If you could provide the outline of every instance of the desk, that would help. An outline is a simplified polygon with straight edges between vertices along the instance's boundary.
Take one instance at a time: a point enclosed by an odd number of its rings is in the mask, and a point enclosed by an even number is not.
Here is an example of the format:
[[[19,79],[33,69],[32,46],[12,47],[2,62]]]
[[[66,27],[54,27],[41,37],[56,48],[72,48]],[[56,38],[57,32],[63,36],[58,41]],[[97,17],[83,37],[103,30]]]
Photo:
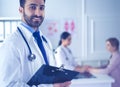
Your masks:
[[[111,85],[114,81],[110,76],[106,75],[95,74],[93,75],[97,77],[95,78],[87,78],[75,79],[71,81],[72,83],[70,87],[111,87]]]

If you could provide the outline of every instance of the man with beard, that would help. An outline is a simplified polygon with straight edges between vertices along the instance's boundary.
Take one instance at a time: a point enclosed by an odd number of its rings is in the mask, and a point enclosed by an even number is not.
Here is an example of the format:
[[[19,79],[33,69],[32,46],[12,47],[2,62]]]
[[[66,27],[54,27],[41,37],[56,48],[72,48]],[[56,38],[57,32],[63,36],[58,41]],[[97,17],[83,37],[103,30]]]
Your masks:
[[[17,27],[16,31],[9,37],[5,40],[3,44],[0,48],[0,87],[32,87],[27,84],[27,83],[35,73],[43,64],[52,65],[54,66],[55,65],[51,49],[51,45],[49,41],[42,33],[39,28],[39,27],[42,23],[44,19],[45,0],[20,0],[20,4],[19,11],[21,15],[21,22]],[[63,82],[65,83],[47,84],[40,84],[37,86],[31,86],[34,87],[68,87],[70,84],[70,82]]]

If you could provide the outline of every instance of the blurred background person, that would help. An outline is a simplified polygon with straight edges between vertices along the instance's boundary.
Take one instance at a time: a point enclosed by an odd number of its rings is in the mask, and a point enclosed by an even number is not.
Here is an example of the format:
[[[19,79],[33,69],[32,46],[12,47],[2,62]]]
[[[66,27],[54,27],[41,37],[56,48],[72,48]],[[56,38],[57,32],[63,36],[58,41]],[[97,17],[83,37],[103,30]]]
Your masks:
[[[98,68],[90,67],[88,68],[88,72],[93,73],[103,74],[107,74],[114,78],[115,81],[112,85],[112,87],[119,87],[120,85],[120,56],[119,47],[119,43],[118,39],[114,38],[110,38],[106,40],[106,47],[107,49],[111,54],[109,62],[106,67],[102,68]]]
[[[57,49],[55,51],[55,59],[57,67],[61,67],[61,66],[65,68],[65,69],[74,70],[80,72],[84,72],[84,68],[86,67],[82,67],[80,66],[76,63],[71,51],[68,47],[71,43],[71,38],[72,40],[71,34],[68,32],[63,32],[60,37],[60,39]]]

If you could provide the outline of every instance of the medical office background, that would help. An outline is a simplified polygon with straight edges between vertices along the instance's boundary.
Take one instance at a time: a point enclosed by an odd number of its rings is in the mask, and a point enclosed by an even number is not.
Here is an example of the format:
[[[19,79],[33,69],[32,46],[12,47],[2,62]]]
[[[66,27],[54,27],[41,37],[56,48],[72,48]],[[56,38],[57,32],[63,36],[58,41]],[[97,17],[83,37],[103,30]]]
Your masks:
[[[45,20],[40,28],[42,31],[51,41],[54,49],[56,48],[60,37],[60,35],[63,31],[67,31],[71,33],[72,35],[72,43],[70,47],[75,58],[78,63],[82,65],[82,64],[86,65],[84,64],[95,66],[100,66],[101,64],[105,64],[109,58],[110,54],[106,51],[105,42],[107,38],[111,37],[115,37],[119,39],[120,41],[120,0],[46,0]],[[19,0],[0,0],[0,45],[3,43],[4,39],[10,35],[10,34],[16,30],[16,26],[20,21],[20,17],[18,9],[19,7]]]

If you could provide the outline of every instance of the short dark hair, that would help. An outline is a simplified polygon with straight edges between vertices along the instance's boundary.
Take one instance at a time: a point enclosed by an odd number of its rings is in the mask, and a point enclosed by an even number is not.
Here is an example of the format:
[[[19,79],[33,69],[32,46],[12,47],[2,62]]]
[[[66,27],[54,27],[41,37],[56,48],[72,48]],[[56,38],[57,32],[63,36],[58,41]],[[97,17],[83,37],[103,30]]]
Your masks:
[[[116,38],[113,37],[108,39],[105,41],[109,41],[112,46],[116,48],[116,50],[119,50],[119,40]]]
[[[23,7],[24,7],[26,0],[19,0],[20,6]],[[43,1],[45,2],[46,0]]]

